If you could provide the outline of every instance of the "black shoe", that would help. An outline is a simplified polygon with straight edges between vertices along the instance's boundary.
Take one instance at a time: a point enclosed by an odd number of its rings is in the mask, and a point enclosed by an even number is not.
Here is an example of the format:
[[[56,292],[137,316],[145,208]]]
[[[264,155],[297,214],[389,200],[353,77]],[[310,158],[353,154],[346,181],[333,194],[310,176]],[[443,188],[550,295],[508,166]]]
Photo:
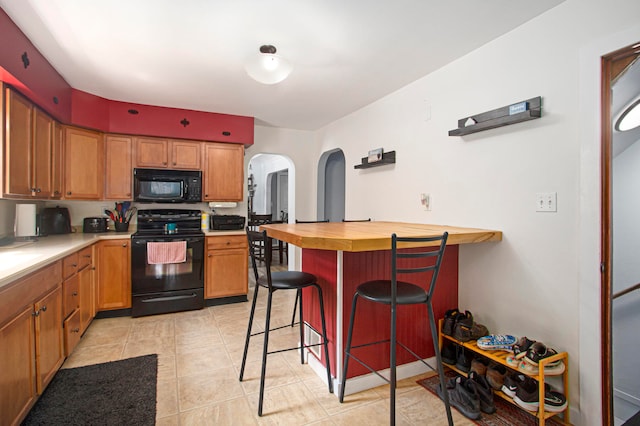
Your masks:
[[[459,313],[458,309],[454,308],[446,311],[443,322],[442,329],[442,333],[449,336],[452,336],[454,330],[456,318]]]
[[[471,360],[469,356],[467,356],[466,352],[462,346],[458,346],[458,353],[457,360],[455,366],[457,368],[461,371],[465,373],[469,373],[471,365]]]
[[[469,373],[469,379],[476,388],[480,401],[480,408],[483,413],[491,414],[497,410],[494,404],[494,396],[492,388],[484,377],[473,371]]]
[[[481,415],[480,406],[480,399],[476,390],[476,388],[470,380],[463,377],[459,376],[447,382],[446,386],[449,398],[450,404],[456,408],[465,416],[471,419],[475,420],[479,419]],[[440,385],[437,386],[437,393],[443,400],[443,393]]]
[[[550,412],[556,413],[564,411],[567,407],[567,403],[565,395],[560,392],[555,391],[547,384],[545,384],[545,390],[544,407],[545,411]]]
[[[525,375],[521,374],[512,374],[514,375],[509,375],[504,378],[504,382],[501,388],[502,392],[506,395],[512,398],[515,398],[518,387],[525,381]]]
[[[441,352],[441,356],[442,362],[447,364],[454,365],[456,362],[456,350],[457,345],[453,344],[445,344],[442,349]]]
[[[515,403],[526,410],[531,411],[538,411],[539,407],[539,392],[538,385],[536,381],[525,375],[523,382],[518,385],[514,399]]]

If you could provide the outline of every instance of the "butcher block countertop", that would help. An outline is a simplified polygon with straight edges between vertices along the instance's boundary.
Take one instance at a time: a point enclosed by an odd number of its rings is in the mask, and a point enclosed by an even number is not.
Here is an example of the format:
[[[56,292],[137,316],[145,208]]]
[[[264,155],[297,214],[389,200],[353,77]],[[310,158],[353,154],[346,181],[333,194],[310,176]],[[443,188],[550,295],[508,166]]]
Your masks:
[[[502,231],[439,225],[396,222],[373,221],[371,222],[341,222],[321,223],[273,224],[262,225],[259,229],[267,231],[268,236],[278,239],[302,248],[355,252],[382,250],[389,250],[391,246],[391,236],[394,232],[398,237],[425,237],[442,235],[446,230],[449,234],[447,244],[452,245],[502,241]],[[429,244],[418,244],[424,246]]]

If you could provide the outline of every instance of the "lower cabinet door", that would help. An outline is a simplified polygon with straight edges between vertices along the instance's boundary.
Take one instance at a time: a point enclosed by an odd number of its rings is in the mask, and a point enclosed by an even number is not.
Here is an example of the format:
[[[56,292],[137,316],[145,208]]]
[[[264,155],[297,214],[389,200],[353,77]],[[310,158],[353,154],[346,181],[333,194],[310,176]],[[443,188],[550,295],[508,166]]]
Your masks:
[[[63,350],[62,317],[62,288],[60,285],[35,304],[36,319],[35,326],[36,334],[37,386],[38,393],[41,394],[46,386],[51,380],[63,362],[65,357]]]
[[[36,387],[34,325],[33,307],[31,305],[0,329],[0,365],[2,369],[0,376],[0,423],[13,424],[24,417],[34,402],[37,394]]]
[[[64,321],[64,345],[66,357],[70,355],[79,342],[81,337],[81,315],[80,310],[76,310],[73,314]]]
[[[214,298],[245,295],[248,293],[248,253],[247,249],[229,249],[227,250],[208,250],[205,269],[205,298]]]

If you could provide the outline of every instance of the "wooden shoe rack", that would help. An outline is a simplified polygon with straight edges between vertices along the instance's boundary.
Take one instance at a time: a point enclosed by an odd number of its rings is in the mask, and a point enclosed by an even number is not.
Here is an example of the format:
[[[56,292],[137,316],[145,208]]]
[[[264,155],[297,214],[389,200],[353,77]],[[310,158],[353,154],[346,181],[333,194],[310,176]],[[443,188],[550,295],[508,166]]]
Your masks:
[[[536,416],[539,420],[539,425],[545,425],[546,419],[563,414],[563,419],[557,419],[566,424],[570,424],[569,403],[569,394],[568,355],[565,351],[544,359],[539,362],[539,370],[538,374],[531,374],[513,367],[506,362],[506,358],[512,352],[500,350],[485,350],[478,348],[475,340],[467,342],[462,342],[442,333],[442,327],[443,319],[439,319],[438,326],[439,347],[442,348],[445,340],[452,342],[466,349],[498,364],[505,366],[508,372],[515,372],[526,375],[537,381],[539,390],[539,399],[540,403],[538,412],[526,411]],[[544,411],[545,378],[544,371],[546,365],[558,360],[562,360],[565,365],[565,370],[562,374],[563,388],[567,403],[567,407],[563,412],[557,413]],[[514,403],[512,398],[502,392],[494,390],[494,394],[500,397],[521,409],[523,408]],[[468,374],[460,370],[454,365],[447,364],[443,362],[443,365],[466,377]]]

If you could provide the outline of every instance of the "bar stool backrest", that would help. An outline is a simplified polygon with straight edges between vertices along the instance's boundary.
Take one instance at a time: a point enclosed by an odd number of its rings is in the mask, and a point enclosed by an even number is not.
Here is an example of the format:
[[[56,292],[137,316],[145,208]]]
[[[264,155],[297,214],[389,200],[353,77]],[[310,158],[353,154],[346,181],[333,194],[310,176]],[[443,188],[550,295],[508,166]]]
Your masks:
[[[272,239],[268,237],[266,231],[256,231],[250,230],[248,226],[246,230],[249,248],[249,252],[256,283],[258,286],[258,280],[260,277],[258,261],[262,261],[265,275],[268,287],[271,291],[272,285],[271,271],[272,245]],[[264,258],[260,255],[264,251]]]
[[[432,271],[432,273],[427,293],[428,300],[430,301],[434,292],[438,274],[444,253],[448,237],[448,233],[444,231],[444,234],[436,237],[399,237],[394,233],[392,237],[392,305],[395,305],[397,294],[397,274],[407,274],[420,273]],[[413,246],[420,243],[433,243],[440,242],[438,250],[434,250],[423,246],[409,251],[402,248],[403,243],[409,243]],[[415,264],[407,265],[400,259],[424,259],[424,262],[418,262]],[[428,258],[436,258],[429,263]],[[433,244],[428,245],[433,247]]]

